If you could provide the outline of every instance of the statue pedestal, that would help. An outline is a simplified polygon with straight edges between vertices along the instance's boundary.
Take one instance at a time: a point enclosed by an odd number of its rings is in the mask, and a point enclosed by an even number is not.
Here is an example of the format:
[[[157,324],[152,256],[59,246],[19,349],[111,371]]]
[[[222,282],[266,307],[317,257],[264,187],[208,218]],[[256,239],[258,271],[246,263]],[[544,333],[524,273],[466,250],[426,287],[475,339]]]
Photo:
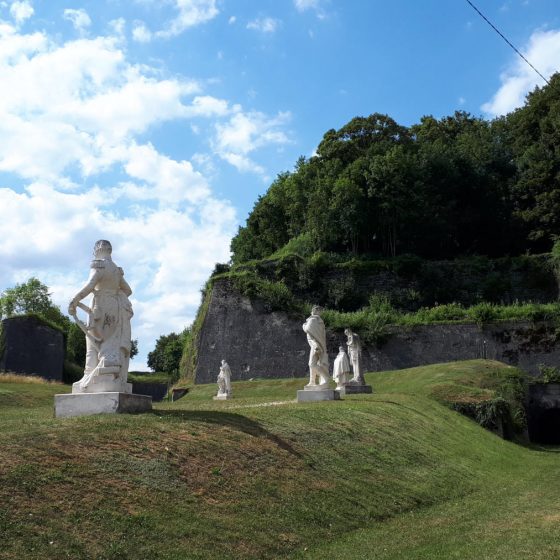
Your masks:
[[[88,382],[86,387],[82,388],[79,381],[73,384],[73,394],[77,394],[110,393],[132,393],[132,384],[127,382],[123,382],[120,378],[113,373],[109,374],[104,374],[94,375]],[[110,369],[108,368],[100,368],[100,372],[103,369]]]
[[[348,384],[343,386],[340,390],[341,395],[364,394],[372,394],[373,390],[371,385],[356,385]]]
[[[152,397],[148,396],[129,393],[117,392],[101,392],[95,393],[57,394],[54,398],[54,407],[55,417],[60,418],[101,414],[134,413],[150,411],[152,408]]]
[[[213,397],[213,400],[227,400],[232,398],[232,395],[230,394],[218,394]]]
[[[329,387],[324,388],[320,386],[307,386],[302,390],[297,390],[297,402],[315,402],[335,400],[340,400],[340,395],[339,391],[328,388]]]

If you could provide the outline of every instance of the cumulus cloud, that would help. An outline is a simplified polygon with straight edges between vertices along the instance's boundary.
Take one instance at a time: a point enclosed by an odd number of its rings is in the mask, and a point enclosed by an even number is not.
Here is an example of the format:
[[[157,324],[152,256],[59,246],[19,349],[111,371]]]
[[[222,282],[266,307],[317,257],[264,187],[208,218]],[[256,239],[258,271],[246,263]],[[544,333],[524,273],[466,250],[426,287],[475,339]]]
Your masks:
[[[34,12],[34,8],[29,0],[23,0],[19,1],[14,1],[10,6],[10,13],[17,25],[19,25],[32,16]]]
[[[113,241],[115,259],[124,269],[134,292],[133,335],[139,338],[141,355],[135,366],[140,368],[159,335],[182,329],[192,321],[200,298],[199,290],[216,262],[229,260],[229,243],[238,223],[233,204],[214,195],[209,179],[215,172],[214,162],[227,161],[241,171],[249,171],[264,176],[267,170],[255,161],[261,148],[281,146],[290,141],[285,129],[291,115],[283,112],[271,117],[208,94],[202,82],[165,74],[161,69],[131,62],[122,40],[123,20],[110,25],[116,35],[61,41],[44,32],[24,33],[14,24],[0,23],[0,71],[3,81],[0,90],[0,240],[0,291],[34,275],[51,287],[54,301],[64,309],[69,298],[86,281],[93,242],[102,237]],[[211,135],[211,154],[171,156],[146,138],[151,129],[179,120]]]
[[[134,41],[142,43],[149,43],[152,39],[152,34],[143,22],[135,22],[132,32],[132,36]]]
[[[291,118],[290,112],[281,112],[271,118],[260,112],[244,112],[239,109],[224,123],[217,123],[215,127],[215,136],[213,144],[214,150],[219,156],[242,172],[250,171],[262,175],[265,170],[250,158],[249,154],[260,148],[271,145],[282,145],[290,142],[288,134],[284,131],[284,127]]]
[[[280,20],[269,17],[262,18],[257,18],[251,21],[247,25],[247,29],[255,30],[264,33],[273,33],[277,30],[280,25]]]
[[[109,238],[115,246],[115,259],[123,266],[134,290],[134,336],[139,337],[141,353],[145,356],[160,334],[184,328],[193,318],[199,299],[199,290],[216,261],[229,259],[229,242],[237,220],[231,203],[215,197],[206,177],[187,159],[175,159],[159,151],[155,145],[138,138],[151,127],[176,119],[227,118],[235,109],[228,102],[203,93],[197,81],[161,77],[161,72],[129,61],[117,37],[99,37],[59,43],[44,33],[22,34],[8,24],[0,28],[0,71],[4,79],[0,94],[0,172],[10,172],[2,180],[0,200],[3,216],[0,225],[0,290],[35,275],[52,288],[54,301],[64,309],[70,296],[86,281],[93,242],[99,238]],[[107,186],[107,173],[122,178],[116,185]]]
[[[81,9],[65,9],[63,13],[63,18],[71,22],[73,26],[79,33],[83,33],[91,24],[91,19],[88,14],[85,10],[80,8]]]
[[[537,86],[542,86],[545,82],[521,59],[515,54],[515,60],[511,65],[500,77],[502,84],[492,98],[481,107],[487,115],[492,117],[505,114],[523,105],[526,95]],[[524,55],[546,78],[560,69],[560,30],[550,30],[546,31],[538,30],[532,34],[527,45],[522,50]]]

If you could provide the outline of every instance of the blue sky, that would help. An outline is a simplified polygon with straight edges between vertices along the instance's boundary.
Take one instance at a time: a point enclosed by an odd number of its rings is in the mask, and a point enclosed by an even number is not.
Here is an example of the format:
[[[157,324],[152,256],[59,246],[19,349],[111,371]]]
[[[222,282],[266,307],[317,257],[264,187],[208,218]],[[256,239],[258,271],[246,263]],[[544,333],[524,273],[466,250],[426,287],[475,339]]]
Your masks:
[[[0,291],[34,275],[50,286],[54,300],[65,311],[69,299],[86,281],[93,242],[104,237],[113,243],[115,261],[123,267],[134,292],[133,336],[139,338],[140,354],[133,367],[141,368],[158,335],[180,330],[192,321],[200,298],[200,290],[215,263],[229,260],[229,241],[254,204],[278,173],[292,168],[299,155],[310,156],[328,129],[341,127],[354,116],[382,112],[409,126],[428,113],[440,117],[461,109],[490,119],[522,104],[526,93],[542,82],[463,0],[16,0],[0,2]],[[557,0],[476,0],[476,4],[547,77],[560,68],[560,12]]]

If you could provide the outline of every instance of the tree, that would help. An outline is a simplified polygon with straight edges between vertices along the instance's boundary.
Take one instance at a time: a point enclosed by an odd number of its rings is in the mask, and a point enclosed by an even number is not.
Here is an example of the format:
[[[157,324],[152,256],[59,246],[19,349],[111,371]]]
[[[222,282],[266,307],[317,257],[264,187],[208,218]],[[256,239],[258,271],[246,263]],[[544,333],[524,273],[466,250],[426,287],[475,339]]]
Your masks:
[[[169,374],[172,378],[177,379],[179,375],[179,368],[186,336],[186,330],[179,334],[173,332],[167,335],[161,335],[156,342],[154,350],[148,353],[147,362],[148,366],[155,372],[164,372]]]
[[[5,290],[0,297],[0,316],[7,317],[29,314],[34,314],[61,327],[64,331],[68,331],[70,323],[69,319],[61,313],[59,307],[52,302],[48,287],[42,283],[36,278],[32,277],[26,282]]]

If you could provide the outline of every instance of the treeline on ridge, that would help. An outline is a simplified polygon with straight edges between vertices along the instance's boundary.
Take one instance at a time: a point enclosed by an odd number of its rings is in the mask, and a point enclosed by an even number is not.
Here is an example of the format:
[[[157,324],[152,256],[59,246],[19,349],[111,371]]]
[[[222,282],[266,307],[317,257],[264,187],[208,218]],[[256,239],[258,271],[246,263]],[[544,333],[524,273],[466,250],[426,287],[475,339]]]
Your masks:
[[[548,252],[560,233],[560,73],[550,78],[550,84],[529,94],[524,106],[505,116],[490,121],[462,112],[438,120],[431,116],[422,117],[420,123],[409,127],[401,126],[389,116],[375,113],[366,118],[357,116],[339,130],[328,130],[313,157],[299,159],[293,171],[280,174],[263,197],[258,199],[244,227],[240,227],[231,244],[233,264],[268,257],[289,243],[310,252],[321,251],[359,255],[391,256],[413,254],[430,259],[447,259],[465,255],[479,254],[493,256]]]

